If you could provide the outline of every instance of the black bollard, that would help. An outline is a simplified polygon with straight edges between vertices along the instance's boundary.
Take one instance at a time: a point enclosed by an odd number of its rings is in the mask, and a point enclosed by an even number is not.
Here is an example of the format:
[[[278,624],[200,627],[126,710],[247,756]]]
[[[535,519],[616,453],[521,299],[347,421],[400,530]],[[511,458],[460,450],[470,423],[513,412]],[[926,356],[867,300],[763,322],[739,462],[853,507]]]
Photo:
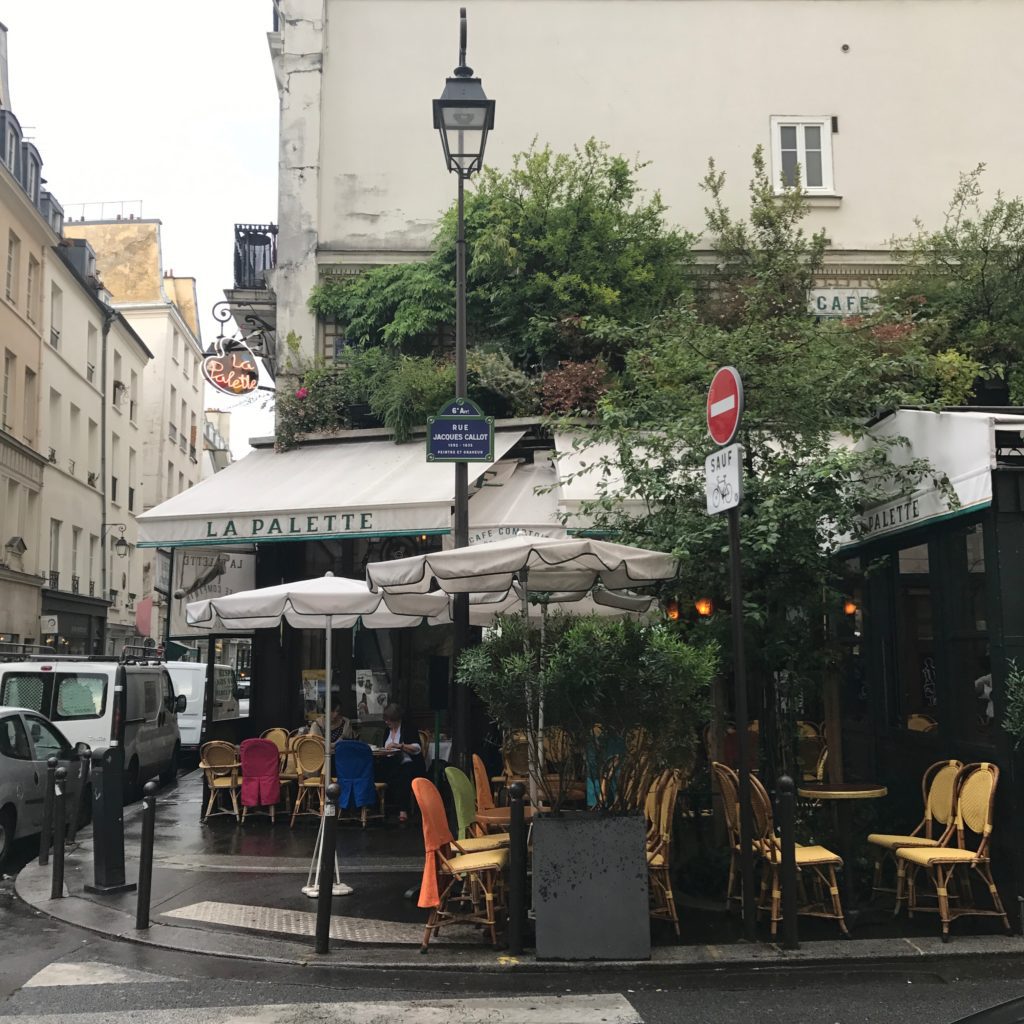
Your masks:
[[[317,909],[315,951],[319,954],[329,953],[334,876],[337,819],[336,810],[340,789],[337,783],[331,783],[326,789],[327,811],[323,823],[323,834],[321,847],[317,901]]]
[[[510,954],[519,955],[523,953],[526,910],[527,846],[524,813],[524,801],[525,787],[521,782],[511,784],[509,791],[510,799],[508,915],[508,945]]]
[[[158,787],[155,781],[148,781],[144,787],[143,806],[143,816],[137,898],[136,929],[147,929],[150,925],[150,911],[156,811],[156,794]]]
[[[94,884],[85,884],[85,891],[101,894],[133,891],[136,887],[135,883],[126,883],[125,868],[123,806],[123,753],[120,747],[96,749],[91,752],[92,765],[91,778],[93,801],[93,815]]]
[[[55,775],[58,765],[58,759],[52,755],[47,761],[47,770],[45,780],[43,811],[39,843],[39,865],[44,866],[48,863],[50,846],[52,841],[52,830]]]
[[[53,805],[53,819],[54,853],[51,878],[51,899],[63,898],[64,879],[65,813],[67,770],[59,766],[55,773],[55,781]]]
[[[798,949],[797,873],[795,848],[795,787],[792,777],[783,774],[777,781],[777,813],[780,831],[781,857],[781,891],[783,938],[783,946],[787,949]]]

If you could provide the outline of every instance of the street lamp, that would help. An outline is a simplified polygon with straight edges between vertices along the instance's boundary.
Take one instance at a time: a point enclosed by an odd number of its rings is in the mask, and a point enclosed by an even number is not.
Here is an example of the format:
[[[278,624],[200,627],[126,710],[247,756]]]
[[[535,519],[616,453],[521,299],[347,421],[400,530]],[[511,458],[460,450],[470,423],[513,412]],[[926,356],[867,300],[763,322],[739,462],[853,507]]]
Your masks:
[[[120,533],[119,537],[113,544],[113,552],[120,558],[124,558],[128,556],[130,550],[130,546],[124,536],[126,528],[126,524],[120,523],[103,523],[101,530],[101,541],[112,528],[117,527]]]
[[[487,137],[494,123],[495,102],[485,97],[480,80],[466,64],[467,28],[466,9],[461,7],[459,64],[446,82],[441,97],[433,101],[434,128],[439,130],[447,168],[457,176],[456,297],[456,398],[467,398],[466,258],[464,212],[464,182],[474,173],[481,169]],[[455,483],[454,547],[468,546],[468,466],[466,462],[455,462]],[[469,594],[460,594],[455,597],[454,614],[455,628],[453,666],[467,642],[469,627]],[[455,728],[456,752],[467,759],[467,710],[465,694],[460,686],[456,691]]]

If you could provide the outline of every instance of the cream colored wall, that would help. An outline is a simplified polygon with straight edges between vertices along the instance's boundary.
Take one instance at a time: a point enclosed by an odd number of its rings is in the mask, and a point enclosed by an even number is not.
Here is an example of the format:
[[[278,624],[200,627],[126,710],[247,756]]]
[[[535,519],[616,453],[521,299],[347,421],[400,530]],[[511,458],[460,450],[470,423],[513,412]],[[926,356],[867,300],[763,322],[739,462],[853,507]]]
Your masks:
[[[160,222],[156,220],[132,221],[123,220],[111,222],[66,222],[64,231],[66,238],[87,238],[96,253],[98,270],[105,286],[117,303],[163,301],[160,237]]]

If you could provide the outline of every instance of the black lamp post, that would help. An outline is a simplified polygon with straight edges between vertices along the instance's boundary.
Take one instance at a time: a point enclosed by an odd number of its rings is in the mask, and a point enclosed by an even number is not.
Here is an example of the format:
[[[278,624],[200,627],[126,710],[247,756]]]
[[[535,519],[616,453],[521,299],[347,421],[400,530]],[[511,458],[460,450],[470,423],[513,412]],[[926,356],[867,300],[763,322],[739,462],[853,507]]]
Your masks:
[[[447,169],[457,175],[456,299],[456,398],[467,398],[466,260],[464,214],[464,182],[474,173],[481,169],[487,137],[494,123],[495,102],[485,96],[480,80],[466,64],[467,27],[466,8],[460,8],[460,64],[446,81],[441,97],[433,101],[434,126],[440,133]],[[455,462],[455,479],[454,546],[468,546],[468,463]],[[467,642],[469,627],[469,594],[460,594],[455,597],[454,615],[455,629],[453,665]],[[468,762],[467,731],[467,699],[461,687],[457,687],[454,730],[455,750],[464,762]]]

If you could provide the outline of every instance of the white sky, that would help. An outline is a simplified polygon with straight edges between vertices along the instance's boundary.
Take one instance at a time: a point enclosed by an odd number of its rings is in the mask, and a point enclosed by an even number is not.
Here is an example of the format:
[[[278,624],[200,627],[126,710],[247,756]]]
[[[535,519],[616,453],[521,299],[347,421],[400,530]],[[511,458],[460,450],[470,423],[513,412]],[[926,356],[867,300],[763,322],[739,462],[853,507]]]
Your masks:
[[[273,28],[271,0],[0,0],[0,18],[8,29],[9,77],[12,109],[41,154],[46,185],[70,214],[77,215],[73,204],[141,200],[141,215],[161,219],[164,269],[197,279],[204,346],[218,334],[209,311],[233,282],[233,224],[276,222],[278,99],[265,34]],[[208,389],[207,407],[233,408],[231,440],[236,456],[246,452],[248,436],[273,433],[273,413],[219,395]]]

